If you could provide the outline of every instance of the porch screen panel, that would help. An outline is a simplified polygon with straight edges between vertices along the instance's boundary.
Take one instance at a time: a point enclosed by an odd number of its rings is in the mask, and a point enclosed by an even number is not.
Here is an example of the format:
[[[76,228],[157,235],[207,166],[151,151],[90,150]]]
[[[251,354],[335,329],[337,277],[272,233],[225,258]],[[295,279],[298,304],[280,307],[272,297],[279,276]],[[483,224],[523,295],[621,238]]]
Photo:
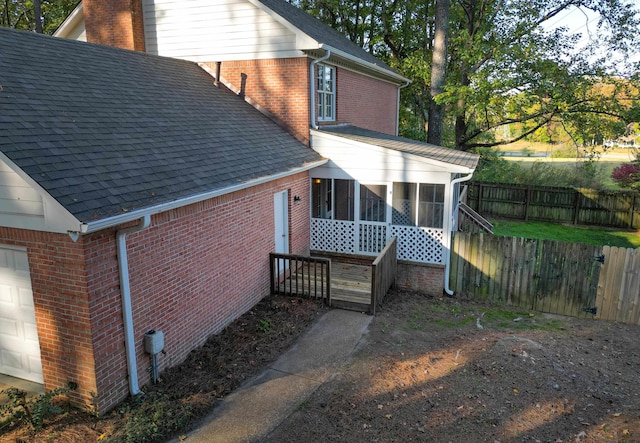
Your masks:
[[[324,179],[314,178],[312,181],[312,218],[329,219],[331,218],[332,204],[332,183],[331,179]]]
[[[387,185],[360,185],[360,220],[364,221],[381,222],[386,222],[386,199]]]
[[[393,182],[393,199],[392,203],[393,207],[392,212],[392,225],[404,225],[406,226],[415,225],[416,219],[416,193],[417,187],[416,183]]]
[[[426,227],[443,228],[444,202],[445,185],[441,184],[420,184],[419,189],[419,197],[418,222],[419,226]]]
[[[352,180],[334,179],[335,191],[334,196],[335,204],[334,219],[339,220],[354,221],[354,181]]]

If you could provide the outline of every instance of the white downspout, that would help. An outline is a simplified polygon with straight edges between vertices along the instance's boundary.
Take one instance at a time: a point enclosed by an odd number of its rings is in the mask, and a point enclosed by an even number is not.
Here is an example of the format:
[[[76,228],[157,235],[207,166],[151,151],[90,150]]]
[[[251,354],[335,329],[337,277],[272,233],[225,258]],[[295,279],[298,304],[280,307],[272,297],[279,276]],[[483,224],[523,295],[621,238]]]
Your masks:
[[[125,340],[125,344],[129,389],[131,395],[136,395],[140,393],[137,370],[137,362],[135,352],[134,328],[133,321],[129,274],[126,239],[127,234],[143,230],[150,225],[150,215],[144,215],[141,221],[138,225],[118,230],[116,235],[117,245],[117,254],[120,282],[124,329]]]
[[[445,263],[444,286],[444,290],[448,296],[454,296],[454,291],[449,288],[450,264],[450,259],[452,243],[452,231],[450,228],[449,233],[448,244],[445,250]],[[455,179],[450,182],[450,189],[454,189],[452,187],[461,182],[467,181],[471,179],[474,173],[470,173],[469,175]],[[452,210],[450,223],[454,222],[453,221],[453,214],[458,210],[459,204],[459,200],[456,205]]]
[[[316,113],[315,84],[316,86],[315,77],[315,65],[326,60],[330,57],[331,53],[331,49],[326,49],[326,54],[322,57],[311,62],[310,65],[309,79],[310,81],[310,125],[313,129],[318,130],[318,126],[316,122]]]
[[[398,136],[399,134],[399,123],[400,103],[400,99],[401,89],[402,89],[408,86],[411,82],[412,81],[408,80],[407,81],[404,85],[400,85],[398,88],[397,97],[396,119],[396,128],[395,135]]]

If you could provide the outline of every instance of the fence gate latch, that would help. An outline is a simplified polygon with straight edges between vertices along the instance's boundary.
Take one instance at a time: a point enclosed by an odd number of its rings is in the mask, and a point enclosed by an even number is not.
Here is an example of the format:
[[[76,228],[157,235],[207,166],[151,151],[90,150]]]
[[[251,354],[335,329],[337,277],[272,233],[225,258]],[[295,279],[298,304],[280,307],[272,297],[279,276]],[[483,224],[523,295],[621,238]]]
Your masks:
[[[590,308],[582,308],[582,311],[587,313],[591,313],[592,315],[596,315],[597,313],[597,307],[592,307]]]
[[[603,264],[605,263],[605,255],[601,255],[599,256],[593,257],[594,260]]]

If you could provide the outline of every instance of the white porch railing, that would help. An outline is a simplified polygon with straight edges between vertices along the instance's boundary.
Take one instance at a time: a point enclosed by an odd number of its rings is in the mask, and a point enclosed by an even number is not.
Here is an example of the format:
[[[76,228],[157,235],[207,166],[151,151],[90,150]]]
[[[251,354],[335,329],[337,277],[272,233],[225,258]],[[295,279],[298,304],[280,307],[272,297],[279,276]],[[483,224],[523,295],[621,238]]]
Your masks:
[[[388,240],[395,235],[398,239],[397,252],[397,259],[417,262],[443,264],[444,251],[443,242],[445,233],[442,229],[411,226],[394,225],[388,226],[384,223],[343,221],[311,218],[311,250],[351,254],[376,255],[386,246]]]

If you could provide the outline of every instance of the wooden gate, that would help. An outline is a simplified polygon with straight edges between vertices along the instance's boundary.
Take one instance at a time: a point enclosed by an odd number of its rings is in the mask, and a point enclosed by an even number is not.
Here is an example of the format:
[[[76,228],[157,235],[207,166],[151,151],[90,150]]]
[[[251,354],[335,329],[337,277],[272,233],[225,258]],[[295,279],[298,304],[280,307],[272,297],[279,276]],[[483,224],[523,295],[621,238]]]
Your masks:
[[[459,294],[545,312],[576,316],[586,316],[637,324],[640,320],[640,250],[596,246],[584,244],[494,236],[481,233],[456,233],[451,258],[451,286]]]

